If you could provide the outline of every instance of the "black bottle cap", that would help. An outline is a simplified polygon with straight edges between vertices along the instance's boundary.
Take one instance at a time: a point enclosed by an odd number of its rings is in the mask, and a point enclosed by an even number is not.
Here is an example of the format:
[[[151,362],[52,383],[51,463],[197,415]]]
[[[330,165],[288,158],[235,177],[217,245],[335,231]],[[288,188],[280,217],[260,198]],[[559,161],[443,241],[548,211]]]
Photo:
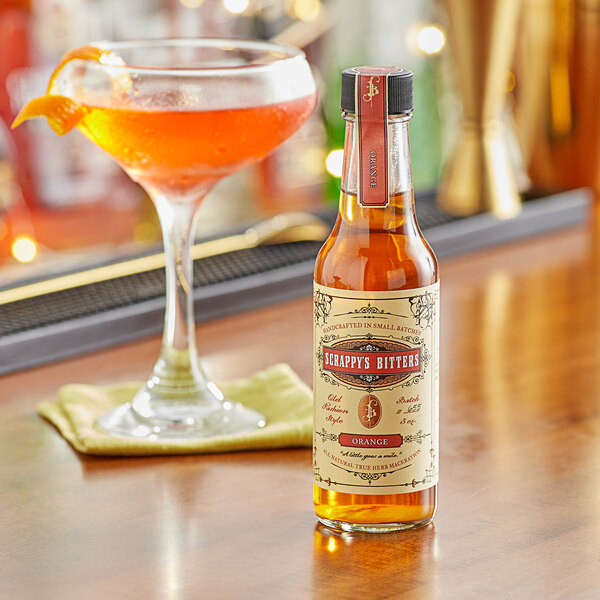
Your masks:
[[[388,114],[401,114],[413,112],[413,75],[412,71],[405,69],[399,68],[389,73],[388,78]],[[341,98],[341,109],[351,113],[355,113],[355,84],[358,66],[343,70],[342,75]]]

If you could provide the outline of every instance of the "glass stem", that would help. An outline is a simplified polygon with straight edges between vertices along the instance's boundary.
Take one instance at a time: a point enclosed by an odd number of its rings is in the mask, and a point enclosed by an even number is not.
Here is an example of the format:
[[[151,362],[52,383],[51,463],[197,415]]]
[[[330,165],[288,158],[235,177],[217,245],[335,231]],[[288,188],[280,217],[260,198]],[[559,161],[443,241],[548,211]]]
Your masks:
[[[193,298],[193,264],[191,256],[191,246],[198,208],[196,204],[188,203],[173,203],[163,196],[159,196],[154,199],[162,230],[166,265],[166,301],[165,320],[162,344],[167,353],[188,351],[190,358],[196,354],[195,328]]]
[[[146,417],[153,414],[159,405],[192,402],[197,404],[212,405],[223,399],[222,394],[206,376],[199,362],[196,349],[193,295],[193,265],[191,250],[199,202],[184,201],[178,202],[159,194],[152,194],[162,230],[166,265],[166,304],[164,329],[160,356],[146,385],[150,395],[138,395],[133,407]]]

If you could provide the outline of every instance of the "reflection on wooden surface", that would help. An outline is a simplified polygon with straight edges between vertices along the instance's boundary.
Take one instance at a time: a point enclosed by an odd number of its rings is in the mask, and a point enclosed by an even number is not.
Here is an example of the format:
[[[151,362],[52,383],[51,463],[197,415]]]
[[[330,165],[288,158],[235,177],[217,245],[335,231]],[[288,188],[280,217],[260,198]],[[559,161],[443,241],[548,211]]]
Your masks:
[[[175,458],[99,459],[77,455],[51,426],[34,416],[35,404],[66,382],[103,383],[143,378],[159,346],[157,338],[2,378],[0,389],[0,457],[2,470],[0,535],[8,551],[0,562],[0,596],[10,598],[42,598],[49,589],[56,598],[119,598],[369,598],[466,599],[475,598],[596,598],[600,583],[598,540],[600,533],[600,334],[600,227],[594,225],[442,262],[441,403],[441,462],[440,503],[434,526],[408,533],[376,536],[335,534],[317,526],[311,504],[311,451],[300,449]],[[311,300],[307,298],[201,325],[198,329],[199,345],[216,380],[244,376],[277,360],[289,362],[306,383],[312,380]]]
[[[421,600],[437,599],[440,594],[437,575],[438,553],[435,525],[422,530],[371,536],[335,532],[319,524],[314,529],[314,550],[312,572],[312,590],[328,590],[333,598],[392,598],[411,593]],[[358,573],[364,572],[369,569],[369,576],[357,577]],[[379,586],[377,581],[385,581],[385,586]]]

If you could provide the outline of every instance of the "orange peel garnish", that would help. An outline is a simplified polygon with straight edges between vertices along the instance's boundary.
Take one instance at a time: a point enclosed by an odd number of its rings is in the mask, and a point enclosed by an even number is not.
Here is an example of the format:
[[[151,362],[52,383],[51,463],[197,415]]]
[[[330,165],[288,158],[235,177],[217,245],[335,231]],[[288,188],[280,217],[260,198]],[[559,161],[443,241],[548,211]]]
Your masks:
[[[37,117],[45,116],[52,129],[59,135],[63,135],[77,126],[85,113],[82,107],[69,97],[56,94],[56,82],[60,73],[66,64],[74,60],[93,60],[106,65],[125,65],[120,57],[111,51],[93,46],[81,46],[65,53],[50,77],[47,88],[46,95],[32,99],[21,109],[11,125],[12,130],[25,121]],[[125,88],[123,81],[118,81],[119,86]],[[130,76],[126,75],[128,82]]]
[[[110,51],[104,50],[100,48],[92,46],[81,46],[67,51],[62,57],[59,63],[52,73],[48,82],[46,93],[48,95],[52,94],[54,90],[53,88],[60,73],[66,64],[74,60],[93,60],[100,63],[102,58],[106,54],[110,54]]]
[[[26,120],[37,117],[44,116],[53,130],[59,135],[63,135],[74,128],[79,122],[84,115],[84,111],[82,107],[71,99],[67,97],[58,95],[45,95],[31,100],[23,107],[11,125],[11,128],[15,128]]]

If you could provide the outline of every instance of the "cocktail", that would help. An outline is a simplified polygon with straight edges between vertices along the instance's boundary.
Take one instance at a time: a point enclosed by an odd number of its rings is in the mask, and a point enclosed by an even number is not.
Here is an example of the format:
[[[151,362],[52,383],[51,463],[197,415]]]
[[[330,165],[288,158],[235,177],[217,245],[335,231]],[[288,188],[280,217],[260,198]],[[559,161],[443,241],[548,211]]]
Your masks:
[[[62,134],[74,127],[112,156],[133,179],[141,184],[153,199],[161,225],[166,259],[166,306],[162,350],[150,378],[130,402],[100,417],[99,426],[110,433],[151,439],[200,437],[248,431],[265,425],[264,416],[228,400],[204,372],[197,356],[194,327],[191,246],[199,204],[217,181],[265,157],[304,123],[316,105],[315,83],[303,53],[294,48],[262,41],[201,39],[102,43],[69,52],[51,78],[47,95],[29,102],[14,123],[35,116],[46,116],[53,129]]]

